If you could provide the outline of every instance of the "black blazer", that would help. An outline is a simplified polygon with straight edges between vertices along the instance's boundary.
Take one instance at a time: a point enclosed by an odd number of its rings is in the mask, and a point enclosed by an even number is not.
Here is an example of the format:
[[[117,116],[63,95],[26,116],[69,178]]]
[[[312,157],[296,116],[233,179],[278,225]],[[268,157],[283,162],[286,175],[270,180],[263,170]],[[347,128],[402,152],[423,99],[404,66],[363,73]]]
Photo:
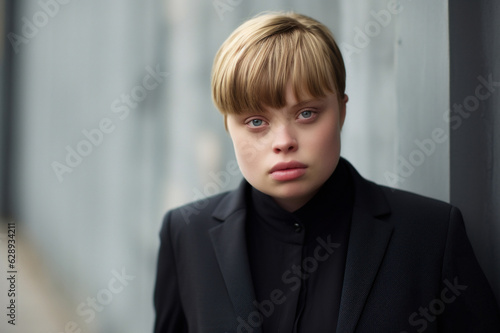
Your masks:
[[[338,323],[336,332],[384,332],[500,332],[500,320],[497,306],[487,281],[474,255],[466,233],[460,211],[449,204],[406,192],[377,185],[362,178],[347,161],[355,188],[355,198]],[[250,185],[244,180],[236,190],[211,197],[170,211],[166,214],[160,234],[161,241],[154,298],[156,313],[155,333],[203,332],[208,333],[243,332],[261,332],[256,321],[257,309],[253,303],[255,299],[247,255],[245,230],[246,198]],[[325,328],[324,332],[335,332],[334,328]]]

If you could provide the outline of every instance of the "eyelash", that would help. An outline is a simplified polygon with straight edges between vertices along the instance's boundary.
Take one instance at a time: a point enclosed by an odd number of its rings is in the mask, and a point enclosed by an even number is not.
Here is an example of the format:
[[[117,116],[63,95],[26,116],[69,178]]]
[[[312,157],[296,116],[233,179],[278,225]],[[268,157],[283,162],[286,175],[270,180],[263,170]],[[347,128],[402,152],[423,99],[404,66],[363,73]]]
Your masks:
[[[257,126],[253,126],[251,125],[253,121],[261,121],[263,124],[267,122],[266,121],[262,119],[258,118],[252,118],[245,122],[245,124],[249,127],[253,129],[257,129],[263,127],[263,125]]]
[[[311,114],[310,117],[306,118],[303,119],[313,119],[313,117],[315,117],[317,113],[318,112],[316,112],[313,110],[304,110],[303,112],[302,110],[299,114],[299,116],[306,112],[309,112]]]
[[[259,129],[263,127],[265,126],[263,125],[268,125],[268,122],[261,118],[252,118],[245,121],[245,125],[252,129]],[[318,112],[314,110],[304,110],[299,112],[299,114],[297,118],[301,120],[308,121],[315,119],[317,116]],[[259,126],[252,126],[252,121],[260,121],[263,123]],[[307,118],[299,118],[306,112],[310,113],[310,116]]]

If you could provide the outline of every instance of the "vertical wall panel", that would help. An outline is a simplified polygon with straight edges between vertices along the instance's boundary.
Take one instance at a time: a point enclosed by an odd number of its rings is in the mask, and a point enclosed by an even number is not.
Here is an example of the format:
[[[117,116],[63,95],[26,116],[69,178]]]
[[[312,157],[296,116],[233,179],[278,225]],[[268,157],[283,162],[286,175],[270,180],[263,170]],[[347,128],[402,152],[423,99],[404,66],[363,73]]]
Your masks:
[[[444,120],[449,111],[449,62],[448,39],[448,10],[446,1],[401,1],[401,12],[398,17],[396,44],[396,87],[398,118],[398,146],[397,167],[400,187],[445,201],[449,201],[449,138],[448,123]]]
[[[388,11],[388,1],[382,0],[371,1],[365,0],[343,0],[341,8],[342,18],[340,28],[337,32],[337,39],[345,60],[347,76],[346,89],[349,99],[347,106],[347,114],[342,135],[342,155],[352,162],[362,175],[378,183],[396,186],[387,180],[386,173],[393,171],[397,142],[396,74],[394,45],[398,15]]]
[[[342,20],[340,44],[347,64],[347,92],[350,97],[343,137],[343,155],[352,161],[362,174],[379,183],[408,190],[447,201],[449,197],[449,150],[448,123],[443,119],[449,109],[448,19],[446,2],[414,1],[377,1],[358,0],[342,2]]]
[[[467,230],[477,256],[494,289],[498,300],[500,300],[500,111],[500,21],[500,2],[492,0],[471,1],[450,1],[450,33],[451,91],[450,98],[452,109],[450,126],[451,142],[451,202],[461,208],[466,221]]]
[[[54,332],[64,331],[66,322],[75,321],[84,332],[135,332],[148,331],[153,319],[151,298],[158,227],[163,212],[159,203],[162,166],[157,157],[163,155],[165,112],[161,97],[167,86],[164,80],[151,89],[144,88],[144,77],[151,71],[168,72],[161,51],[165,43],[163,2],[157,0],[141,1],[103,1],[23,1],[14,20],[13,32],[26,38],[15,55],[17,65],[14,101],[16,119],[14,147],[16,155],[12,180],[16,186],[11,196],[15,201],[16,218],[23,227],[18,236],[27,245],[20,251],[26,259],[31,248],[34,253],[34,261],[41,264],[50,281],[57,286],[57,292],[44,302],[57,313],[61,322],[49,329],[41,323],[37,329]],[[130,283],[93,317],[77,312],[77,307],[107,287],[115,271],[135,277]],[[26,283],[19,295],[35,300],[37,296]],[[21,299],[26,316],[23,326],[30,324],[30,303]],[[147,81],[150,88],[156,84],[152,78]],[[133,319],[121,325],[124,317]],[[27,278],[27,270],[20,272]],[[32,327],[21,331],[35,331]]]

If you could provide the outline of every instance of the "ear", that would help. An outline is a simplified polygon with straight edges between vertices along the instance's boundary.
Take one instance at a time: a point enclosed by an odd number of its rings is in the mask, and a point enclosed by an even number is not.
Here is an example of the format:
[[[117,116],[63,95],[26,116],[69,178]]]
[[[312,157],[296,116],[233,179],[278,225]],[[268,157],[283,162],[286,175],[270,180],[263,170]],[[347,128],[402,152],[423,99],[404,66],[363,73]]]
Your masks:
[[[343,100],[340,102],[339,111],[340,128],[342,129],[345,120],[346,114],[346,105],[349,99],[347,94],[344,94]]]

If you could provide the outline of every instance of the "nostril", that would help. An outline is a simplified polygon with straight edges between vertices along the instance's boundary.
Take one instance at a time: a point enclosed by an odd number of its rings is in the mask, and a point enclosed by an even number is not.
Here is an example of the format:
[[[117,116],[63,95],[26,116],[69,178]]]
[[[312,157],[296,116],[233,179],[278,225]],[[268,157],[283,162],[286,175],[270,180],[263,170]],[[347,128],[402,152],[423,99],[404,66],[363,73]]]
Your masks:
[[[291,152],[297,150],[298,145],[296,140],[293,136],[288,133],[284,133],[284,134],[280,136],[275,138],[275,140],[272,145],[273,151],[276,153],[286,153]]]

